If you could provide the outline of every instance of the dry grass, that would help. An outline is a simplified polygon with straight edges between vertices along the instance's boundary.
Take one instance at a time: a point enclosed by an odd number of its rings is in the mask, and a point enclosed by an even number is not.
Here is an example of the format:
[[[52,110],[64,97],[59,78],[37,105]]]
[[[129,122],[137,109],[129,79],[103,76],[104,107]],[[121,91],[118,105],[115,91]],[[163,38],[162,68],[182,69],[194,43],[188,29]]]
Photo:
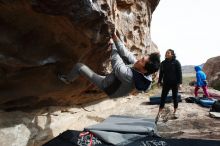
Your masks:
[[[190,85],[188,84],[194,80],[196,80],[195,74],[191,73],[185,73],[187,74],[183,74],[183,85]]]

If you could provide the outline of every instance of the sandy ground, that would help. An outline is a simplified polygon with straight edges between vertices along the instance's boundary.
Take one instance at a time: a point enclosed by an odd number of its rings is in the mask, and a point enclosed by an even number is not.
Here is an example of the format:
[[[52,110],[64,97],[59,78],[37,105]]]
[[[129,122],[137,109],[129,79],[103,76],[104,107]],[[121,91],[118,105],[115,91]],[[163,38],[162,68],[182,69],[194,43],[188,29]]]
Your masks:
[[[101,122],[109,116],[112,115],[125,115],[129,116],[155,118],[158,111],[159,105],[149,105],[149,97],[153,95],[160,95],[161,89],[156,88],[147,93],[140,93],[136,95],[132,95],[115,99],[106,98],[106,99],[85,105],[62,107],[47,107],[40,109],[29,111],[14,111],[10,112],[0,111],[0,142],[2,146],[18,145],[21,146],[25,145],[32,146],[39,146],[55,137],[61,133],[68,129],[77,130],[83,130],[87,126],[96,124]],[[179,118],[175,119],[172,118],[173,107],[173,103],[166,104],[163,115],[158,121],[157,126],[159,134],[163,137],[188,138],[211,139],[220,139],[220,120],[209,117],[209,108],[205,108],[193,103],[186,103],[184,99],[189,96],[193,96],[193,87],[187,86],[183,86],[182,91],[181,89],[182,102],[179,103],[179,107],[177,113]],[[219,91],[211,90],[212,92],[219,93]],[[8,141],[9,138],[14,140]]]

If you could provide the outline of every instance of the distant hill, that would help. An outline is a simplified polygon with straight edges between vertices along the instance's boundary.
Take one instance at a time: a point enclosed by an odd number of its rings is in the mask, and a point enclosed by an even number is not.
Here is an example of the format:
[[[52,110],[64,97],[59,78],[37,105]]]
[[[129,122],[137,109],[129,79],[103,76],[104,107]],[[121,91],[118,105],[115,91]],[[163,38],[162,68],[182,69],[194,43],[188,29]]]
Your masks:
[[[186,66],[182,66],[182,73],[195,73],[194,69],[195,65],[184,65]],[[200,65],[201,67],[202,69],[204,65],[204,63]]]
[[[186,66],[182,66],[182,73],[184,74],[188,73],[186,74],[190,73],[194,73],[195,72],[194,69],[194,65],[184,65]]]

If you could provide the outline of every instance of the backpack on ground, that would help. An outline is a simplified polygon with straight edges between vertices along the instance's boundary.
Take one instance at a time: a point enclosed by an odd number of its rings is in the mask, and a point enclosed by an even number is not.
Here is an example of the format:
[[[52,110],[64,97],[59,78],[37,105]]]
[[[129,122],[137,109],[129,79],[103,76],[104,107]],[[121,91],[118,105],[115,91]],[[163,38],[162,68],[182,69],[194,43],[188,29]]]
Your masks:
[[[215,101],[213,105],[211,107],[210,111],[216,112],[220,112],[220,100],[216,100],[218,101]]]
[[[188,103],[199,103],[199,98],[197,97],[188,97],[184,99],[186,100],[185,101]]]

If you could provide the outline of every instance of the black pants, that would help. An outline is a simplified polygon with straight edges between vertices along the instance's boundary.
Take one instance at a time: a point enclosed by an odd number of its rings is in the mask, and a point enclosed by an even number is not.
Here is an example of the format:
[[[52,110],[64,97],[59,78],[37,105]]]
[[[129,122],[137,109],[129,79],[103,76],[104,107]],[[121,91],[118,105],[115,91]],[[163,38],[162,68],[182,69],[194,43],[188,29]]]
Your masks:
[[[164,108],[166,98],[168,94],[170,89],[172,90],[172,94],[174,106],[174,108],[177,108],[178,106],[177,95],[178,97],[178,85],[165,85],[167,84],[163,85],[161,97],[160,108]]]

